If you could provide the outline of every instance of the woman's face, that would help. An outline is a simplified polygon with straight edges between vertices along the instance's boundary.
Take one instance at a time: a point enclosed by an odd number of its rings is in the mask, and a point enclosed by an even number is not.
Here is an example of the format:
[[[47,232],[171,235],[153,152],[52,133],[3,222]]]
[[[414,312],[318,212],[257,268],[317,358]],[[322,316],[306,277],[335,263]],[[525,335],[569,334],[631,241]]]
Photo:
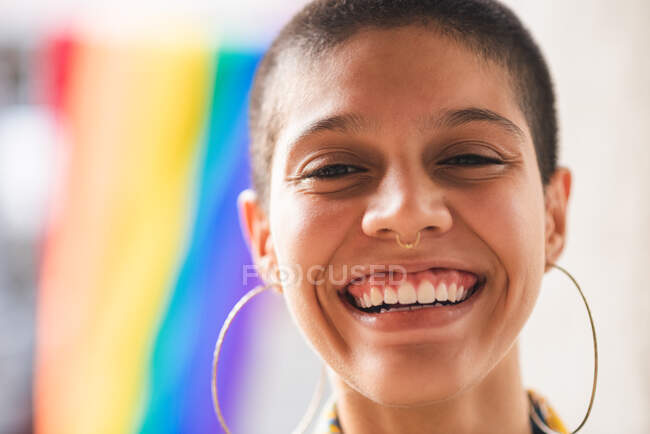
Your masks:
[[[544,196],[531,135],[503,68],[479,60],[474,53],[427,30],[410,27],[392,30],[362,32],[316,62],[285,62],[283,74],[286,79],[278,88],[284,122],[276,143],[269,196],[268,231],[249,231],[261,249],[256,253],[294,277],[283,282],[281,287],[294,320],[315,350],[348,386],[378,403],[404,405],[420,404],[448,398],[481,381],[508,353],[535,304],[545,267],[548,230]],[[389,287],[404,305],[412,293],[399,286],[408,281],[418,297],[421,282],[429,282],[440,300],[440,284],[476,286],[478,290],[460,304],[413,310],[393,310],[377,313],[355,307],[351,295],[385,303]],[[421,230],[420,242],[413,250],[398,246],[394,236],[398,232],[405,241],[412,241]],[[351,286],[351,278],[366,276]],[[399,272],[380,276],[390,268]]]

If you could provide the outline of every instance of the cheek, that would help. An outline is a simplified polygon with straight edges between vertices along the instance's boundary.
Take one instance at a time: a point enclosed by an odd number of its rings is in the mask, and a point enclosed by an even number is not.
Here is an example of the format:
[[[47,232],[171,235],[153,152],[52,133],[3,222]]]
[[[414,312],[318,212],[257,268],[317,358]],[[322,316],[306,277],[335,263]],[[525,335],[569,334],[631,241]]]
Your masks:
[[[314,288],[314,280],[320,277],[322,271],[330,272],[328,267],[332,258],[358,220],[358,203],[327,201],[321,197],[311,195],[301,195],[285,189],[276,195],[273,209],[271,211],[271,232],[279,266],[292,270],[299,278],[285,285],[285,294],[290,304],[299,305],[304,311],[306,303],[317,308]]]
[[[543,260],[544,220],[543,200],[541,194],[533,185],[525,187],[507,185],[501,188],[495,189],[480,195],[467,206],[472,209],[471,213],[476,230],[479,235],[495,253],[507,268],[519,264],[515,269],[521,269],[524,264],[528,263],[536,269]]]
[[[293,276],[299,276],[282,285],[285,300],[292,319],[311,347],[332,365],[337,365],[341,355],[346,352],[346,346],[331,324],[331,318],[327,318],[316,291],[314,281],[322,270],[326,270],[338,248],[358,219],[358,203],[326,203],[322,198],[298,195],[286,190],[277,195],[273,202],[275,209],[271,210],[271,231],[279,266],[294,272]]]
[[[280,195],[277,206],[272,215],[271,227],[273,240],[279,262],[285,264],[297,264],[306,272],[310,266],[327,266],[338,247],[350,231],[354,229],[354,222],[359,219],[356,210],[359,204],[327,201],[316,196],[298,196],[287,191]]]
[[[495,309],[503,312],[502,318],[509,318],[508,325],[502,325],[515,328],[522,326],[532,310],[538,294],[543,274],[545,260],[544,237],[544,210],[543,193],[540,181],[532,177],[516,180],[506,180],[498,186],[461,198],[464,209],[461,213],[467,217],[466,222],[496,258],[498,267],[496,283],[501,290]]]

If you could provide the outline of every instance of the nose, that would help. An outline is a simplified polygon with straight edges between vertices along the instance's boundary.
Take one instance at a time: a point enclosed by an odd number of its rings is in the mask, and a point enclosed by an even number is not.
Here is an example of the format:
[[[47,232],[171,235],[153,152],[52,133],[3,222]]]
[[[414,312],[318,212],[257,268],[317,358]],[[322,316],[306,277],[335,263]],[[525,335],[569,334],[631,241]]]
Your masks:
[[[377,238],[395,240],[397,234],[403,244],[412,243],[417,240],[419,231],[422,241],[430,234],[441,234],[446,232],[452,227],[453,221],[451,211],[445,202],[444,189],[437,185],[425,174],[414,171],[396,171],[392,174],[387,174],[378,186],[371,198],[362,219],[362,230],[366,235]]]

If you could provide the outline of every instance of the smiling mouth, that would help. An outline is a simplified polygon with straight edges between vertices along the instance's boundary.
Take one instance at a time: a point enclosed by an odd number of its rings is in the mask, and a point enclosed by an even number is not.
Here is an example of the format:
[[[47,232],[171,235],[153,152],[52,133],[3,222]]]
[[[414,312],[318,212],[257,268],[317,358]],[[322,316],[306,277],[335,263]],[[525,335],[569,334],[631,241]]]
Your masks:
[[[341,295],[344,300],[358,310],[368,314],[380,314],[392,312],[411,311],[461,305],[474,296],[485,284],[486,280],[470,273],[454,270],[431,269],[421,272],[412,274],[410,273],[397,284],[370,280],[359,285],[353,284],[349,285]]]

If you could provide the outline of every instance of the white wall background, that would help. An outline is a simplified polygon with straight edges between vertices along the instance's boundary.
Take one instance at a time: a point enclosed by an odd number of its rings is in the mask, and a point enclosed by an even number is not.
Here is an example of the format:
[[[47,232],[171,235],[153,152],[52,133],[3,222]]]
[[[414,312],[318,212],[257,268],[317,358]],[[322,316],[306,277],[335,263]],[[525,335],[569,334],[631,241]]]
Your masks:
[[[625,433],[646,434],[650,431],[650,292],[647,275],[650,262],[650,61],[647,53],[650,40],[650,3],[646,0],[505,0],[527,24],[545,52],[556,82],[561,128],[561,163],[573,169],[574,181],[569,213],[568,243],[560,264],[569,269],[581,284],[591,304],[599,336],[600,368],[598,391],[592,416],[583,432],[597,434]],[[0,0],[1,37],[35,33],[73,14],[84,21],[99,16],[103,25],[127,25],[129,21],[185,16],[205,22],[215,29],[220,28],[229,42],[263,47],[304,0],[265,1],[255,0],[193,0],[88,2],[83,0]],[[575,428],[585,410],[591,385],[593,360],[587,314],[569,280],[554,270],[545,279],[539,303],[522,336],[522,354],[525,382],[547,396],[569,425]],[[303,412],[319,373],[318,361],[301,340],[279,299],[263,294],[250,308],[268,316],[268,327],[258,332],[247,383],[247,406],[239,424],[246,432],[267,433],[287,432]]]
[[[584,1],[509,2],[528,24],[544,49],[556,81],[561,125],[561,162],[574,170],[574,184],[569,213],[569,238],[563,258],[559,262],[576,276],[591,303],[599,337],[600,375],[593,415],[586,428],[586,433],[650,433],[650,321],[648,317],[650,298],[646,277],[650,261],[648,246],[650,238],[650,62],[647,55],[650,38],[650,2],[639,0],[613,2],[590,0]],[[528,384],[540,385],[573,429],[586,409],[591,383],[592,352],[586,314],[569,280],[555,270],[545,279],[543,296],[522,337],[524,372]],[[549,357],[548,348],[552,341],[557,341],[559,353],[555,361]]]

